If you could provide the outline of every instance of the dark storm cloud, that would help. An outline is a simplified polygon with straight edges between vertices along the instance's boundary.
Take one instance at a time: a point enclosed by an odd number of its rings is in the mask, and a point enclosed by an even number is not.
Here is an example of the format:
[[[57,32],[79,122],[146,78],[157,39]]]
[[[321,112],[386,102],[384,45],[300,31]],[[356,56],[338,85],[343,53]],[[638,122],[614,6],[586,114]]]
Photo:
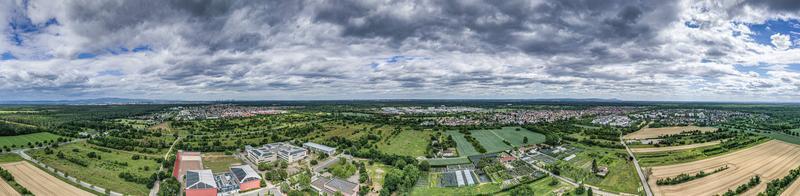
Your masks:
[[[766,8],[772,11],[789,12],[796,12],[800,11],[800,2],[793,0],[746,0],[741,3],[743,4]]]

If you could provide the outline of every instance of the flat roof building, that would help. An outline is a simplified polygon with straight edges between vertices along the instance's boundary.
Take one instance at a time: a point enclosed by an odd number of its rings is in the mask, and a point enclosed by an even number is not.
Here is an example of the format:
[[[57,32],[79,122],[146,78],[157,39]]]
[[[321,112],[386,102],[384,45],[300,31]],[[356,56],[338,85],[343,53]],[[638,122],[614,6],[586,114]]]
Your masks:
[[[217,196],[217,183],[215,182],[214,177],[211,170],[187,170],[185,176],[186,188],[185,190],[186,196]]]
[[[322,153],[329,155],[333,155],[336,151],[336,148],[331,147],[324,145],[311,142],[307,142],[303,144],[303,147],[315,152]]]
[[[342,193],[342,195],[349,196],[353,196],[357,195],[359,188],[358,184],[344,180],[336,178],[331,178],[331,179],[323,177],[319,177],[312,180],[312,188],[313,188],[322,195],[324,193],[328,195],[335,195],[336,192]]]
[[[261,176],[253,169],[248,165],[242,165],[238,166],[229,167],[231,172],[236,179],[239,184],[239,190],[244,191],[260,187]]]
[[[247,154],[248,159],[256,163],[266,162],[270,162],[278,160],[279,158],[286,161],[291,163],[304,158],[307,156],[307,150],[287,143],[280,142],[276,143],[266,144],[262,146],[257,148],[250,146],[245,146],[245,150]]]

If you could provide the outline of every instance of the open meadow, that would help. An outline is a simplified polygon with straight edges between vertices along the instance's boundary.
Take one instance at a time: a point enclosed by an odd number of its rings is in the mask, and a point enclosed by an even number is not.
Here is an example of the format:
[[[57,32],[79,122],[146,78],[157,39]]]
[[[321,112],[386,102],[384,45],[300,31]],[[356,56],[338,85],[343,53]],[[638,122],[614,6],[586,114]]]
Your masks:
[[[623,136],[623,139],[629,140],[638,139],[644,139],[655,138],[662,135],[677,134],[682,132],[693,131],[698,130],[702,132],[709,132],[718,130],[714,127],[708,127],[686,126],[676,126],[672,127],[651,128],[649,127],[643,128],[635,132]]]
[[[29,143],[34,144],[37,142],[53,141],[57,140],[60,136],[51,133],[45,132],[41,132],[39,133],[35,133],[22,135],[10,136],[4,136],[0,137],[0,147],[6,146],[10,148],[14,146],[18,147],[25,146]]]
[[[157,171],[159,164],[154,160],[162,156],[130,152],[100,147],[84,142],[79,142],[61,146],[56,148],[49,154],[41,149],[29,151],[29,155],[52,167],[69,175],[90,183],[122,193],[136,195],[145,195],[150,191],[144,184],[128,181],[120,177],[120,173],[126,172],[132,174],[136,178],[148,178]],[[96,158],[89,158],[90,153],[96,155]],[[63,154],[63,158],[59,157],[59,154]]]
[[[222,172],[229,171],[230,166],[239,165],[243,164],[239,159],[232,155],[225,155],[222,153],[203,153],[202,156],[203,167],[206,169],[210,169],[214,173],[218,173]]]
[[[2,168],[10,172],[14,177],[15,181],[30,191],[35,195],[94,195],[90,193],[73,186],[51,175],[29,163],[24,161],[20,161],[22,162],[6,163],[0,165]]]
[[[781,178],[788,174],[790,170],[800,166],[800,146],[773,140],[749,148],[720,156],[692,162],[672,165],[652,167],[648,182],[656,195],[705,195],[722,194],[729,189],[734,189],[738,186],[746,183],[753,175],[758,175],[761,179],[761,183],[743,194],[748,195],[753,195],[766,189],[766,182],[776,178]],[[683,174],[693,174],[701,171],[710,172],[726,165],[728,169],[697,179],[674,185],[656,185],[656,180]]]
[[[501,129],[481,130],[474,130],[470,131],[471,135],[486,149],[488,153],[498,152],[507,150],[517,146],[523,146],[521,145],[543,143],[546,137],[542,134],[534,132],[518,127],[505,127]],[[451,135],[456,142],[459,155],[463,157],[480,154],[477,150],[475,150],[471,143],[464,138],[464,134],[457,131],[447,131],[447,134]],[[528,142],[524,144],[524,138],[528,137]],[[503,142],[507,141],[510,145]]]

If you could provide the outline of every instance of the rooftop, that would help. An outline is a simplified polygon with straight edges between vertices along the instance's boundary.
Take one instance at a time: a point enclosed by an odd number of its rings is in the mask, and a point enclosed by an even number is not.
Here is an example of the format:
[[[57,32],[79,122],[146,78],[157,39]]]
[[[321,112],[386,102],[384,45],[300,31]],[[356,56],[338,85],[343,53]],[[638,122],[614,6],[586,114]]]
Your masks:
[[[336,148],[331,147],[324,145],[311,142],[306,142],[308,143],[304,143],[303,146],[306,146],[319,149],[323,151],[334,151]]]
[[[213,188],[217,188],[217,185],[215,181],[211,170],[189,170],[186,174],[186,189],[200,189]]]

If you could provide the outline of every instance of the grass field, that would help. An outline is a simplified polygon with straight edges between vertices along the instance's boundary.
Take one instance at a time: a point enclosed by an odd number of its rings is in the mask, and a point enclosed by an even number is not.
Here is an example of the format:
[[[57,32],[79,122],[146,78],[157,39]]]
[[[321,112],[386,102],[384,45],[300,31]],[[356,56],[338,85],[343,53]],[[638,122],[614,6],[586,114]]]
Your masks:
[[[639,179],[632,162],[628,162],[626,158],[627,154],[624,149],[612,149],[575,144],[584,150],[577,154],[576,157],[566,163],[570,166],[562,167],[561,175],[595,186],[596,186],[608,191],[629,193],[636,194],[637,190],[640,186]],[[605,166],[609,168],[609,172],[606,177],[598,177],[591,172],[591,163],[593,159],[597,161],[598,166]]]
[[[435,166],[453,165],[460,164],[466,164],[470,163],[469,159],[465,157],[459,157],[455,158],[446,158],[430,159],[428,160],[430,165]]]
[[[501,190],[501,184],[497,183],[486,183],[474,186],[456,187],[429,187],[431,186],[423,187],[414,187],[410,195],[428,196],[433,195],[490,195]]]
[[[218,173],[222,172],[229,171],[230,166],[236,165],[240,165],[243,163],[239,159],[234,156],[230,155],[225,155],[222,153],[202,153],[202,159],[203,165],[206,169],[210,169],[214,173]]]
[[[400,155],[410,156],[414,157],[425,156],[427,146],[430,141],[430,135],[433,133],[429,131],[423,131],[403,130],[398,135],[388,137],[377,144],[378,150],[386,153]]]
[[[160,157],[156,156],[144,155],[144,157],[149,157],[136,160],[132,160],[132,157],[135,153],[98,147],[84,142],[79,142],[61,146],[55,149],[53,154],[47,154],[42,150],[33,150],[29,152],[31,156],[60,171],[64,172],[68,175],[90,183],[122,193],[136,195],[145,195],[150,192],[145,185],[126,181],[118,176],[120,172],[128,172],[141,177],[148,177],[158,169],[158,164],[152,159]],[[56,156],[60,150],[66,157],[83,161],[88,164],[85,167],[65,159],[61,159]],[[89,152],[94,152],[102,158],[100,160],[86,157]],[[75,148],[79,152],[74,152]]]
[[[2,153],[4,154],[0,154],[0,163],[6,163],[22,161],[25,160],[17,154],[11,153]]]
[[[548,184],[555,178],[549,177],[551,176],[547,176],[543,178],[533,182],[525,185],[531,187],[534,191],[534,195],[558,195],[554,191],[562,189],[567,192],[571,191],[575,188],[561,181],[559,184],[552,186]],[[511,196],[509,191],[501,192],[502,193],[496,194],[499,196]]]
[[[12,136],[4,136],[0,137],[0,147],[6,146],[11,147],[12,145],[16,145],[18,147],[22,146],[26,146],[29,142],[31,143],[40,142],[59,139],[57,138],[62,137],[51,133],[45,132],[41,132],[39,133],[35,133],[22,135]]]
[[[369,177],[372,181],[372,187],[377,191],[381,190],[382,184],[383,186],[385,174],[389,171],[390,167],[380,163],[374,163],[374,164],[366,166],[367,172]]]
[[[545,136],[541,134],[517,127],[505,127],[501,129],[487,130],[475,130],[471,131],[471,135],[476,138],[487,151],[487,153],[499,152],[510,149],[514,146],[520,146],[525,144],[523,141],[526,136],[528,139],[528,144],[532,144],[543,143],[545,140]],[[474,148],[464,137],[463,134],[457,131],[448,131],[447,134],[451,135],[457,144],[457,148],[461,157],[463,157],[480,154]],[[509,142],[512,146],[508,145],[503,142],[504,140]]]

